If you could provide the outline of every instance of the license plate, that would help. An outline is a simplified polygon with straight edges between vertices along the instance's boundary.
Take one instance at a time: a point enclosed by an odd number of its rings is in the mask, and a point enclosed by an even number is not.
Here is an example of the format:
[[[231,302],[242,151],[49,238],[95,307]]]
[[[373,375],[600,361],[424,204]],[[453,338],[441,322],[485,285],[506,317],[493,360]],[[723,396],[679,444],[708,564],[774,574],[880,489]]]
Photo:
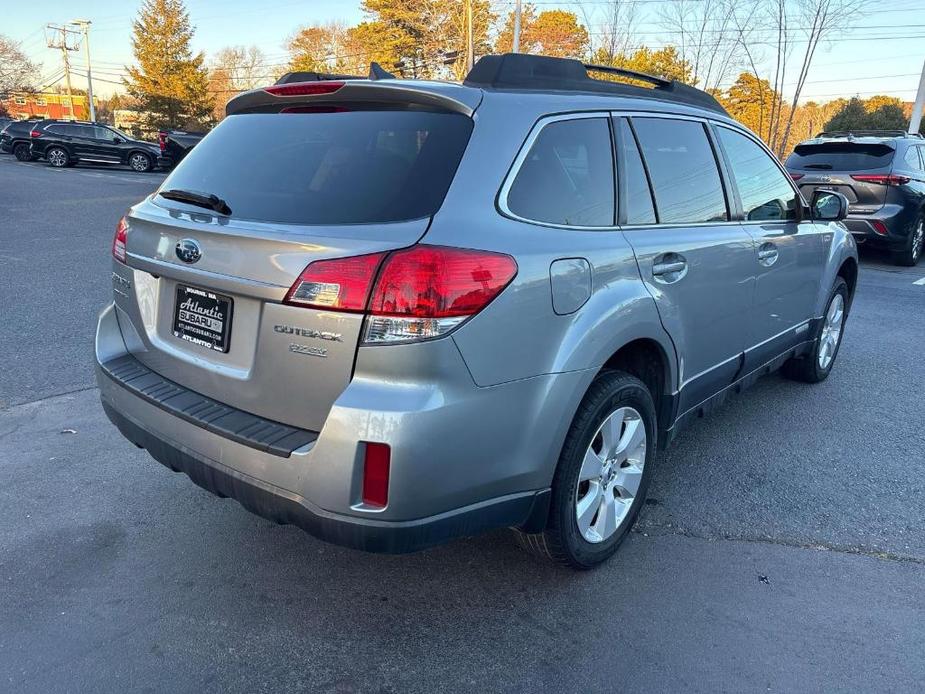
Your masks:
[[[216,294],[212,292],[178,284],[173,327],[173,333],[176,337],[215,351],[228,352],[230,345],[230,333],[233,302],[231,297]]]

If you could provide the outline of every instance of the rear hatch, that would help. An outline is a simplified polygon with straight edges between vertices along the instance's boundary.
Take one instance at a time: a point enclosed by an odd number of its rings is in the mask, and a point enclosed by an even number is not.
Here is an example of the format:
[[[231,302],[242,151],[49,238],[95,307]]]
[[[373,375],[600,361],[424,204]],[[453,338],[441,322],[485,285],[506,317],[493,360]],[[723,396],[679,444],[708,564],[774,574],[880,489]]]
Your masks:
[[[363,313],[309,308],[287,302],[287,295],[307,266],[320,260],[376,254],[413,245],[424,235],[450,184],[471,133],[473,121],[467,114],[397,103],[349,105],[276,109],[231,115],[198,144],[149,199],[136,206],[127,217],[126,261],[131,270],[132,288],[118,287],[116,303],[125,308],[135,330],[123,329],[137,358],[157,373],[226,404],[269,419],[312,430],[321,430],[330,408],[350,380],[363,322]],[[328,277],[321,289],[333,296],[350,288],[351,277]],[[200,198],[196,204],[178,199],[191,194]]]
[[[817,189],[833,190],[843,193],[847,198],[852,212],[875,212],[886,203],[887,187],[881,183],[862,180],[890,174],[895,150],[888,142],[872,140],[853,140],[845,139],[802,143],[798,145],[786,161],[786,168],[791,172],[805,199],[810,200]]]

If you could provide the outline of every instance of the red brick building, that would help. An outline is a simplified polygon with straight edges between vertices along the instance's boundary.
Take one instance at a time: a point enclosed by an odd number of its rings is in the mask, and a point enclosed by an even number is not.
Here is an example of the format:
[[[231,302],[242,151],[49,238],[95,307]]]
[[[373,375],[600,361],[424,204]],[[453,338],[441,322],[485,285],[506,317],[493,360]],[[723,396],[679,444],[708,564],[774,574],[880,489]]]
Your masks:
[[[47,118],[85,120],[89,118],[86,95],[75,95],[69,98],[66,94],[52,93],[27,93],[23,92],[10,95],[2,100],[11,118],[17,119],[36,118]]]

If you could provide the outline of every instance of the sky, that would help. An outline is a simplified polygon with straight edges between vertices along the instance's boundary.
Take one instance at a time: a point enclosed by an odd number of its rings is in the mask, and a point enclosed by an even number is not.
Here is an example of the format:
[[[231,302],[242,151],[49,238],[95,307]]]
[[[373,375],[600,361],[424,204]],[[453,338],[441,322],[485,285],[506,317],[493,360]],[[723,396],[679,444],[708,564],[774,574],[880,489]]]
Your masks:
[[[855,21],[853,27],[818,50],[800,101],[886,94],[912,101],[925,58],[925,0],[873,0],[870,11]],[[77,18],[92,20],[90,39],[95,94],[102,96],[118,91],[125,65],[132,63],[131,26],[142,0],[46,0],[40,4],[12,3],[4,12],[0,32],[19,42],[29,58],[41,64],[40,75],[51,80],[62,71],[61,51],[46,48],[46,23],[64,23]],[[281,0],[266,4],[253,0],[185,0],[195,29],[194,47],[209,56],[228,45],[257,45],[273,65],[286,63],[285,41],[299,26],[335,20],[353,24],[364,19],[359,0]],[[640,42],[657,48],[672,39],[658,18],[659,5],[666,0],[631,0],[638,3],[636,34]],[[592,40],[599,35],[607,0],[535,0],[538,10],[560,8],[574,11],[581,17],[587,17]],[[85,73],[83,50],[70,54],[76,72]],[[495,11],[508,12],[513,5],[513,0],[494,0]],[[85,87],[85,77],[74,76],[73,86]],[[792,81],[788,80],[783,93],[789,97]]]

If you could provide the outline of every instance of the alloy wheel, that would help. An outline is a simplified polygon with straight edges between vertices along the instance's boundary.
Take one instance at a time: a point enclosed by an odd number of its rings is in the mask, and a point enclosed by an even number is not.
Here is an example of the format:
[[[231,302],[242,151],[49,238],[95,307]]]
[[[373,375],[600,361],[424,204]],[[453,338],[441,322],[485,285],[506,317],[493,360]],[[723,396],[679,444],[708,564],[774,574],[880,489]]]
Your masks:
[[[922,251],[923,245],[925,242],[925,220],[920,220],[916,228],[913,233],[912,244],[912,249],[911,247],[913,265],[916,264]]]
[[[54,149],[47,155],[50,165],[57,167],[62,167],[66,165],[67,161],[67,155],[62,149]]]
[[[641,485],[646,455],[646,434],[645,423],[637,410],[631,407],[621,407],[610,414],[604,421],[593,438],[585,454],[580,470],[575,499],[575,512],[579,531],[584,539],[591,543],[601,543],[615,534],[628,515]]]
[[[135,171],[142,172],[146,171],[149,167],[149,163],[148,158],[140,154],[136,154],[131,157],[131,166]]]
[[[827,369],[833,360],[841,337],[844,315],[844,301],[841,293],[836,293],[830,304],[824,320],[818,355],[818,365],[823,370]]]

